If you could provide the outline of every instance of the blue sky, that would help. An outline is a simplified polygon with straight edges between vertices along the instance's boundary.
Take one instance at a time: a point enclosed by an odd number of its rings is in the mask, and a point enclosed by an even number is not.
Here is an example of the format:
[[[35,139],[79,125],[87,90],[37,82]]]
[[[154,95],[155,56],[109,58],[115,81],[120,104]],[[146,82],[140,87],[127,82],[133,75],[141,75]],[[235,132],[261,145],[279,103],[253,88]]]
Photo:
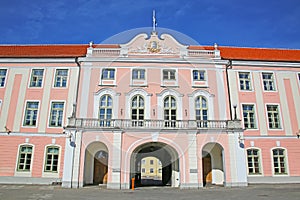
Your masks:
[[[90,40],[99,43],[116,34],[131,29],[152,26],[152,10],[155,8],[158,27],[172,29],[188,35],[202,45],[212,45],[216,43],[223,46],[256,47],[300,49],[300,0],[294,0],[174,0],[1,0],[0,13],[0,44],[87,44]]]

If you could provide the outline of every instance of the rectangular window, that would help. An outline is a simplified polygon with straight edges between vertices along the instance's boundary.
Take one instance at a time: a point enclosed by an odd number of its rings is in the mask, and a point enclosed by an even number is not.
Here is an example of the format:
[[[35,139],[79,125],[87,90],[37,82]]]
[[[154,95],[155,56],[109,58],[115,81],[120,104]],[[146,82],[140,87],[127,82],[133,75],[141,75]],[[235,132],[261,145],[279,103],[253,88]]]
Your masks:
[[[0,69],[0,87],[4,87],[6,78],[7,70],[8,69]]]
[[[267,91],[275,91],[274,78],[274,77],[273,73],[262,73],[263,82],[264,90]]]
[[[196,81],[205,81],[206,80],[205,77],[205,71],[201,70],[193,70],[193,80]]]
[[[110,79],[115,79],[115,69],[103,69],[102,74],[102,79],[105,79],[103,80],[107,79],[112,80]]]
[[[43,76],[44,70],[42,69],[33,69],[31,74],[30,87],[40,87],[42,86]]]
[[[63,116],[64,104],[63,102],[52,102],[51,107],[50,120],[49,125],[52,127],[61,127],[62,125]]]
[[[20,171],[30,171],[32,155],[32,146],[26,145],[22,146],[21,146],[19,151],[18,166],[17,170]]]
[[[176,80],[176,75],[175,77],[176,71],[177,70],[163,70],[163,80]]]
[[[278,175],[285,174],[287,174],[286,164],[285,151],[286,150],[282,149],[278,148],[280,149],[275,149],[271,152],[273,152],[273,161],[274,169],[274,173]]]
[[[249,91],[251,90],[251,86],[250,73],[248,72],[239,72],[239,78],[240,86],[240,90]]]
[[[150,168],[150,173],[154,173],[154,169],[152,168]]]
[[[145,168],[142,168],[142,173],[145,173],[146,172]]]
[[[244,127],[247,129],[254,129],[256,128],[255,115],[254,105],[242,105],[243,111]]]
[[[57,69],[56,71],[55,78],[55,82],[54,87],[66,87],[67,83],[68,74],[68,70],[66,69]]]
[[[154,164],[154,160],[150,160],[150,165],[153,165]]]
[[[26,106],[24,122],[24,126],[36,126],[38,110],[39,102],[27,102]]]
[[[58,164],[59,152],[59,148],[57,147],[47,147],[46,153],[45,166],[45,172],[58,172]]]
[[[143,69],[134,69],[132,72],[132,79],[137,80],[144,80],[145,78],[145,70]]]
[[[267,105],[267,111],[268,121],[268,125],[270,129],[280,129],[281,127],[280,123],[279,110],[278,105]]]
[[[260,165],[259,150],[255,149],[248,149],[247,152],[248,169],[248,174],[261,174]]]

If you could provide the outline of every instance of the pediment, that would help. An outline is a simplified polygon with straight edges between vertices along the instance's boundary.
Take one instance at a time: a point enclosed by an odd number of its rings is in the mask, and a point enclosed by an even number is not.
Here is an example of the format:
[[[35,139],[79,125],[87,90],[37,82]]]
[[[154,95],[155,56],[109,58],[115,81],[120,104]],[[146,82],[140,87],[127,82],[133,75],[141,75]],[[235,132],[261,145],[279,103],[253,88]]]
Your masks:
[[[135,37],[129,42],[126,44],[120,45],[122,49],[128,52],[128,55],[138,55],[138,54],[142,55],[146,54],[159,55],[182,55],[182,53],[187,51],[188,46],[183,45],[179,43],[176,39],[169,34],[163,34],[160,36],[158,36],[157,32],[152,32],[150,36],[144,33],[140,34]]]

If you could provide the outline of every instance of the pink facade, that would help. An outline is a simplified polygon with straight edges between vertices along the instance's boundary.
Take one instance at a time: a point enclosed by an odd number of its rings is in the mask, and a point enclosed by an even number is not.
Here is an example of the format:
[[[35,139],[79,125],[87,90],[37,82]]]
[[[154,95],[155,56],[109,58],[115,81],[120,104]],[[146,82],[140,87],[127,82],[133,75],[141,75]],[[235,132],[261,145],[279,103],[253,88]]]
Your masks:
[[[300,183],[300,164],[294,161],[300,158],[299,141],[298,137],[300,124],[300,79],[300,50],[278,50],[223,47],[208,47],[184,45],[170,34],[158,35],[155,31],[148,34],[139,34],[123,44],[105,45],[75,46],[76,51],[67,45],[48,47],[65,49],[65,53],[54,53],[41,48],[39,54],[32,50],[32,55],[24,55],[17,51],[13,54],[5,54],[6,47],[0,48],[0,79],[3,83],[0,88],[1,112],[0,122],[1,138],[5,143],[0,144],[0,183],[36,183],[41,184],[62,183],[62,187],[81,187],[92,184],[98,184],[114,189],[129,189],[133,177],[138,186],[144,186],[140,176],[142,159],[151,156],[157,157],[162,164],[162,179],[158,184],[172,187],[189,188],[197,188],[212,184],[228,186],[246,186],[250,183]]]

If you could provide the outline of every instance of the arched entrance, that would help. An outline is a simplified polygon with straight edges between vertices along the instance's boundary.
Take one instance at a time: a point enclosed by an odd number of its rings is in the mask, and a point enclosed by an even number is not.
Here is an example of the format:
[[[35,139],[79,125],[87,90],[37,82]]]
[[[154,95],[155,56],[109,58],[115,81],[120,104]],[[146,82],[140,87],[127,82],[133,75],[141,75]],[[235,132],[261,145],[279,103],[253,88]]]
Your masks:
[[[223,147],[220,144],[216,143],[208,143],[203,147],[202,152],[202,166],[203,182],[203,186],[206,186],[211,184],[218,185],[223,185],[225,180],[224,176],[225,176],[223,159],[224,155]]]
[[[164,186],[179,187],[179,183],[180,179],[179,174],[179,161],[178,154],[174,148],[164,143],[158,142],[151,142],[141,145],[134,150],[131,156],[131,163],[130,180],[135,177],[135,183],[136,187],[149,186]]]
[[[85,151],[85,155],[84,176],[84,184],[87,185],[92,185],[107,184],[108,168],[108,157],[109,155],[108,150],[105,144],[101,142],[94,142],[90,144],[89,144]]]

